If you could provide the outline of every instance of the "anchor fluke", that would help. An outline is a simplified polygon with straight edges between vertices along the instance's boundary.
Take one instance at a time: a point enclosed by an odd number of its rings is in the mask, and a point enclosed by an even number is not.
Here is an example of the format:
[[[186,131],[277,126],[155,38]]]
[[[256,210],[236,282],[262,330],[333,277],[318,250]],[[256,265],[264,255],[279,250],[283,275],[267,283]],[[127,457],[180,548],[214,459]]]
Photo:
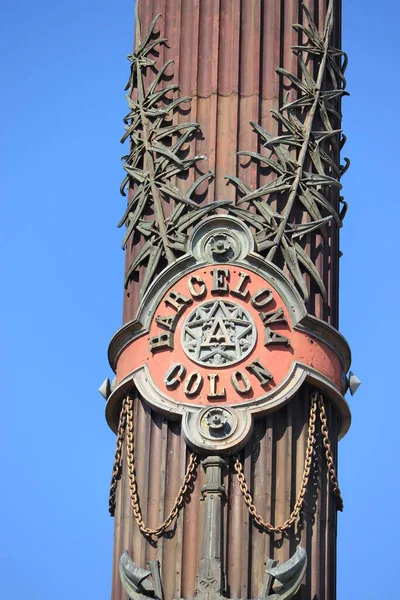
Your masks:
[[[131,600],[142,600],[146,598],[153,598],[156,600],[163,600],[161,586],[159,568],[159,562],[156,560],[149,562],[150,570],[139,567],[133,562],[128,552],[126,551],[120,556],[119,569],[121,582],[126,593]]]
[[[302,547],[298,547],[296,553],[288,560],[278,566],[276,561],[268,559],[266,566],[264,583],[261,598],[272,600],[287,600],[293,597],[299,589],[307,567],[307,556],[306,552]]]

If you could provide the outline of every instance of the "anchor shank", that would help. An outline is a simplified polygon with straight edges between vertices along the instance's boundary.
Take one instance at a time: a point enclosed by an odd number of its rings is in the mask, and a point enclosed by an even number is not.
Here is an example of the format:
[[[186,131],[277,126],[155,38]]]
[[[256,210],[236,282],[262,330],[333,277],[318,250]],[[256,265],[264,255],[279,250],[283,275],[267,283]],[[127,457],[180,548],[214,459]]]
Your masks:
[[[222,471],[226,463],[220,456],[212,456],[205,459],[202,463],[205,473],[205,483],[202,488],[202,495],[204,504],[203,515],[203,525],[202,552],[198,572],[198,582],[197,597],[201,600],[213,600],[220,598],[224,585],[224,579],[222,567],[222,507],[226,496],[225,489],[222,483]]]

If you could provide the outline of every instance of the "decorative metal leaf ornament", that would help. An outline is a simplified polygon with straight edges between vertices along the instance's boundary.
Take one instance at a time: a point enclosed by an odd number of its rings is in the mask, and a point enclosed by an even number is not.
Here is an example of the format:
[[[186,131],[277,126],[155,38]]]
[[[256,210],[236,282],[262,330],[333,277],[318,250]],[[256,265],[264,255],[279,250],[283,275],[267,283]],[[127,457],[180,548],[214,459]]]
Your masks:
[[[329,143],[331,154],[338,154],[345,143],[345,137],[336,126],[341,120],[340,105],[341,97],[346,94],[344,73],[347,65],[347,55],[330,44],[333,22],[333,0],[329,1],[323,35],[320,34],[307,8],[302,6],[308,25],[295,24],[294,28],[303,33],[307,43],[292,47],[297,55],[301,79],[285,69],[278,68],[277,72],[288,79],[298,93],[298,98],[293,101],[286,100],[279,111],[272,111],[283,134],[274,137],[258,124],[250,122],[263,147],[270,151],[269,155],[244,150],[237,154],[257,161],[261,168],[267,168],[274,176],[273,180],[253,191],[238,178],[228,175],[227,179],[237,187],[239,195],[236,205],[229,208],[231,212],[252,225],[255,230],[256,249],[272,261],[279,259],[286,265],[304,298],[308,300],[308,289],[304,276],[305,272],[317,285],[326,302],[326,289],[315,265],[300,243],[302,238],[316,232],[326,241],[327,237],[325,226],[332,218],[340,228],[346,209],[346,203],[340,198],[343,205],[339,215],[328,199],[331,187],[341,189],[340,178],[349,166],[349,161],[345,158],[345,166],[338,167],[325,148]],[[297,204],[308,214],[307,222],[295,224],[294,219],[294,210]],[[284,208],[280,213],[272,209],[271,204],[276,198],[284,200]],[[245,209],[249,205],[255,206],[256,214],[251,214]],[[315,79],[308,67],[309,62],[317,74]]]
[[[161,260],[171,263],[186,249],[187,230],[205,215],[229,203],[224,201],[201,207],[193,200],[194,192],[203,181],[212,178],[212,173],[203,174],[184,192],[174,185],[173,178],[183,173],[206,157],[202,155],[187,157],[186,146],[201,127],[196,123],[173,123],[174,110],[180,105],[191,101],[190,97],[168,98],[179,88],[175,84],[162,86],[163,77],[172,60],[167,61],[157,73],[154,68],[156,61],[151,58],[151,52],[165,42],[165,38],[154,38],[156,24],[161,15],[155,17],[145,37],[141,38],[140,24],[136,2],[135,28],[136,48],[134,54],[127,56],[131,63],[130,75],[126,88],[128,92],[127,100],[130,111],[124,119],[126,130],[120,142],[131,141],[130,154],[124,157],[124,168],[127,174],[121,185],[121,192],[125,197],[127,189],[134,190],[119,226],[127,225],[122,244],[124,249],[136,231],[144,242],[127,270],[125,281],[125,287],[140,266],[146,266],[141,287],[142,296],[160,265]],[[164,213],[165,202],[174,202],[174,208],[169,216]],[[152,79],[146,88],[145,79]],[[153,213],[154,219],[145,216]],[[131,99],[134,91],[136,99]]]

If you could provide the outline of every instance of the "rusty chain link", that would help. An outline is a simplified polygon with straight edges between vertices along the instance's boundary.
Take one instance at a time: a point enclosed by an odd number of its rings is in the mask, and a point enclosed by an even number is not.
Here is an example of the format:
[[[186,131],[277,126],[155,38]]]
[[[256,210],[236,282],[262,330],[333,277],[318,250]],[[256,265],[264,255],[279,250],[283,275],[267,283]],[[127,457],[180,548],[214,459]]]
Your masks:
[[[191,453],[188,466],[180,489],[170,512],[167,517],[161,525],[155,529],[148,528],[144,523],[141,511],[137,490],[137,486],[135,473],[134,456],[133,410],[133,401],[129,396],[126,401],[127,413],[127,456],[129,479],[129,485],[133,512],[140,531],[145,535],[159,537],[166,531],[178,514],[183,506],[186,493],[190,485],[194,480],[196,471],[198,464],[198,457],[196,453]]]
[[[194,480],[198,464],[198,457],[196,453],[191,453],[188,466],[181,487],[175,500],[174,504],[167,517],[161,525],[155,529],[151,529],[145,525],[142,514],[137,489],[134,458],[133,399],[128,395],[122,406],[117,437],[117,443],[110,491],[110,513],[114,515],[116,489],[121,470],[121,459],[122,443],[126,435],[126,450],[131,503],[135,519],[140,530],[146,537],[160,537],[168,528],[177,516],[184,504],[185,500],[185,496]],[[111,507],[114,509],[111,513]]]
[[[235,458],[234,466],[236,471],[241,491],[248,509],[254,520],[258,525],[270,532],[282,533],[290,528],[297,518],[301,510],[303,504],[310,473],[312,462],[312,456],[315,439],[314,435],[315,431],[316,413],[317,404],[316,399],[311,402],[308,430],[307,446],[303,473],[300,491],[293,510],[289,517],[282,526],[273,526],[272,524],[265,522],[257,512],[256,508],[253,503],[251,494],[248,492],[248,488],[243,471],[243,467],[238,455]]]
[[[170,513],[162,524],[157,529],[150,529],[144,524],[137,491],[134,458],[133,400],[129,395],[123,402],[120,417],[118,429],[115,455],[111,481],[109,503],[109,512],[113,517],[115,510],[115,502],[117,486],[121,475],[122,463],[122,446],[127,431],[126,442],[130,493],[133,512],[140,531],[145,535],[159,537],[166,531],[183,507],[185,496],[194,478],[198,463],[198,457],[196,453],[191,454],[188,466],[182,484]],[[298,517],[303,506],[313,459],[313,453],[316,440],[315,434],[316,412],[318,406],[322,437],[329,476],[333,491],[336,497],[338,510],[343,511],[343,503],[334,464],[329,437],[326,412],[322,395],[316,392],[311,397],[306,453],[303,474],[299,494],[293,509],[288,519],[281,526],[275,526],[264,521],[262,517],[258,514],[247,485],[243,471],[243,466],[238,455],[235,457],[234,466],[242,495],[250,513],[257,524],[269,532],[282,533],[288,530],[294,523]]]
[[[116,494],[119,478],[120,480],[122,469],[122,448],[125,434],[126,424],[126,399],[124,399],[122,405],[119,422],[117,434],[116,447],[111,480],[109,498],[109,512],[111,516],[114,516],[116,503]]]
[[[251,495],[248,490],[248,488],[243,471],[243,466],[238,455],[235,457],[234,466],[242,495],[250,513],[257,524],[264,529],[270,532],[279,533],[283,533],[289,529],[294,523],[299,515],[303,505],[312,464],[314,447],[316,440],[315,434],[316,410],[318,405],[326,459],[330,478],[336,498],[338,510],[343,511],[343,503],[340,491],[333,461],[328,432],[326,414],[322,395],[316,392],[311,395],[310,411],[306,453],[303,474],[299,494],[293,509],[288,519],[281,526],[274,526],[266,521],[258,514]]]
[[[325,454],[330,480],[332,485],[333,491],[336,496],[338,510],[343,511],[344,506],[339,486],[330,445],[329,434],[327,424],[327,418],[322,395],[319,393],[318,401],[318,405],[320,413],[321,431],[323,438],[323,443],[325,450]]]

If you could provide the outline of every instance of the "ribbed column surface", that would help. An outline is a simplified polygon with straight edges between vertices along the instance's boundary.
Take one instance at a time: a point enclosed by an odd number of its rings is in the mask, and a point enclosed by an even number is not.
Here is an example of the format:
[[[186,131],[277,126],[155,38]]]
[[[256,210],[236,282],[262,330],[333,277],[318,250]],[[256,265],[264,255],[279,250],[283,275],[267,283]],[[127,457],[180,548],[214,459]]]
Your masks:
[[[254,189],[271,176],[260,172],[256,163],[237,156],[239,150],[260,151],[260,143],[249,122],[254,121],[275,135],[281,133],[270,111],[281,106],[286,93],[295,98],[295,93],[275,70],[280,66],[301,77],[297,59],[290,48],[301,41],[292,26],[305,20],[298,0],[142,0],[139,9],[142,34],[146,33],[155,15],[161,13],[157,31],[168,40],[155,55],[159,67],[171,58],[175,62],[166,70],[166,81],[178,84],[181,96],[191,96],[192,103],[175,112],[176,122],[199,122],[202,131],[191,143],[191,155],[205,154],[208,158],[189,170],[186,181],[177,180],[176,185],[184,188],[202,174],[212,170],[214,177],[209,186],[201,185],[195,198],[201,203],[236,199],[236,189],[223,178],[228,174],[235,175]],[[301,521],[287,536],[267,534],[254,525],[243,500],[231,458],[224,479],[227,497],[224,507],[223,531],[224,539],[223,567],[226,578],[225,595],[229,598],[256,598],[260,596],[267,557],[283,561],[291,557],[300,543],[306,549],[308,557],[307,575],[297,597],[303,600],[334,600],[336,596],[336,502],[328,483],[325,460],[319,445],[317,466],[312,473]],[[304,386],[288,404],[278,412],[256,419],[252,440],[241,453],[246,478],[258,511],[266,521],[279,526],[288,518],[300,488],[306,449],[311,388]],[[152,545],[139,532],[131,508],[126,464],[118,489],[116,506],[113,585],[112,600],[127,600],[119,579],[118,563],[121,553],[127,549],[136,563],[145,569],[147,561],[158,558],[162,567],[162,580],[165,600],[190,599],[196,594],[196,578],[201,546],[202,511],[201,490],[205,474],[200,466],[190,501],[181,512],[171,533]],[[136,467],[140,502],[146,525],[154,529],[164,520],[173,504],[184,477],[190,451],[182,435],[179,421],[168,420],[151,409],[144,401],[135,400],[134,415]],[[306,248],[315,263],[327,289],[326,303],[310,282],[309,312],[338,327],[338,229],[333,219],[327,227],[328,239],[322,246],[317,234]],[[128,283],[124,299],[124,324],[134,318],[138,305],[142,273]],[[319,29],[323,30],[328,0],[304,0]],[[329,403],[327,413],[333,454],[336,462],[338,415]],[[336,1],[332,44],[340,49],[341,3]],[[128,266],[140,245],[128,245],[126,256]],[[338,209],[339,194],[331,191],[330,202]],[[339,156],[331,156],[338,163]]]

